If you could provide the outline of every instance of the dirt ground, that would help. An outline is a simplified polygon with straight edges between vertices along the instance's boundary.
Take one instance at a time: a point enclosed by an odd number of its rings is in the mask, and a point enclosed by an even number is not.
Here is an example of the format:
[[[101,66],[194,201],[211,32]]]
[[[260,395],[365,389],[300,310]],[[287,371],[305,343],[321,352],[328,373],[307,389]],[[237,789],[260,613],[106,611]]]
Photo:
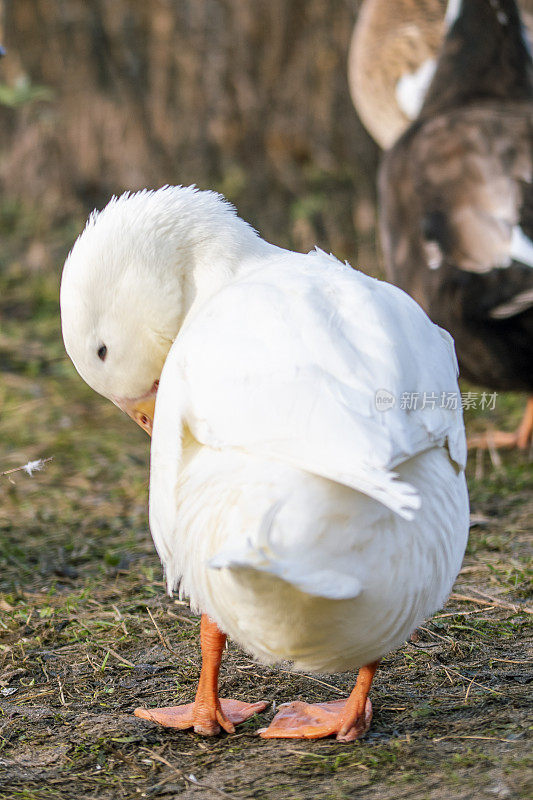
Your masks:
[[[272,717],[272,708],[240,727],[236,735],[205,739],[191,733],[165,730],[131,716],[136,705],[160,705],[191,701],[199,669],[198,620],[182,603],[165,596],[160,566],[151,543],[147,522],[148,440],[130,421],[84,386],[65,357],[59,330],[57,304],[58,274],[46,270],[32,275],[8,247],[0,278],[0,472],[17,467],[31,459],[53,457],[44,470],[30,477],[21,471],[0,477],[0,799],[5,800],[108,800],[138,798],[244,798],[430,800],[527,798],[533,790],[527,736],[531,723],[531,595],[528,580],[533,512],[533,472],[528,454],[506,454],[496,467],[487,456],[472,460],[469,476],[474,524],[464,565],[448,605],[419,631],[419,639],[384,659],[373,688],[374,719],[370,734],[352,745],[332,740],[265,742],[255,732]],[[297,675],[284,668],[262,668],[230,643],[222,668],[221,695],[278,703],[292,699],[328,700],[350,692],[354,675]],[[494,413],[467,417],[470,430],[490,424],[515,425],[524,398],[500,396]],[[65,241],[73,241],[68,225],[46,243],[61,264]]]

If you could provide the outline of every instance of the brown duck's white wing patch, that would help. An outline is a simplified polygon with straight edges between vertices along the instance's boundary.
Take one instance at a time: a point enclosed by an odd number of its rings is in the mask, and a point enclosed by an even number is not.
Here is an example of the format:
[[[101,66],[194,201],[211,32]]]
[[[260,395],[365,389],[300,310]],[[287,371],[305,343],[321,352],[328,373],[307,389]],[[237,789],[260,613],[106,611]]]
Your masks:
[[[510,255],[512,259],[522,264],[533,267],[533,243],[529,237],[525,234],[520,225],[513,226],[510,248]]]
[[[490,313],[490,317],[494,319],[508,319],[522,313],[533,306],[533,288],[531,288],[514,296],[510,301],[501,304],[494,308]]]
[[[494,268],[508,267],[512,263],[511,246],[513,230],[518,223],[522,201],[521,185],[518,179],[524,176],[514,176],[496,150],[498,146],[496,141],[488,145],[479,138],[472,151],[467,146],[464,159],[465,175],[464,181],[458,180],[455,189],[455,200],[450,207],[450,220],[455,233],[455,261],[458,267],[468,271],[480,273],[487,272]],[[472,139],[477,139],[477,131],[470,131]]]
[[[485,273],[495,268],[507,268],[511,263],[510,249],[513,226],[509,221],[488,215],[478,208],[466,205],[455,210],[452,216],[452,220],[457,236],[454,261],[459,268],[468,272]]]
[[[533,243],[520,225],[519,214],[521,200],[518,184],[510,179],[498,179],[489,186],[482,186],[472,195],[472,202],[457,207],[451,214],[451,222],[456,232],[455,251],[455,262],[459,268],[469,272],[484,273],[496,268],[507,268],[514,262],[533,268]]]
[[[409,120],[414,120],[418,115],[422,106],[428,88],[430,84],[436,69],[436,59],[430,58],[422,63],[417,69],[412,72],[406,72],[401,76],[396,85],[395,96],[399,106]]]

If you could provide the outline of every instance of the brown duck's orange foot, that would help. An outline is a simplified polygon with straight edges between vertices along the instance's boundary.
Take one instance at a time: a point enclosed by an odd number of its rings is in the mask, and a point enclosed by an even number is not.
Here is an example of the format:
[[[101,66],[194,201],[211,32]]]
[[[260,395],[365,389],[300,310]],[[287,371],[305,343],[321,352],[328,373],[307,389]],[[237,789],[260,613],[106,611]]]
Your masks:
[[[335,735],[338,741],[349,742],[362,737],[369,730],[372,718],[372,706],[370,701],[367,697],[363,713],[355,718],[347,716],[345,712],[348,700],[343,700],[312,704],[296,701],[282,705],[268,728],[261,729],[259,733],[262,738],[292,738],[315,739]]]
[[[520,449],[526,449],[533,440],[533,396],[527,402],[525,411],[521,422],[517,430],[513,432],[499,431],[487,431],[486,433],[469,437],[467,441],[468,448],[486,449],[490,450],[495,449],[501,449],[518,447]]]
[[[163,726],[180,729],[194,728],[195,732],[205,735],[216,735],[222,729],[231,734],[236,730],[234,726],[247,720],[255,714],[264,710],[268,706],[267,702],[248,703],[231,699],[221,699],[219,707],[211,709],[196,707],[196,702],[179,706],[150,709],[140,708],[135,709],[134,714],[138,717],[151,721]]]
[[[500,449],[510,449],[516,447],[525,447],[525,445],[520,445],[518,441],[518,432],[512,432],[502,431],[496,430],[492,430],[484,433],[468,437],[467,442],[468,449],[479,449],[483,450]]]

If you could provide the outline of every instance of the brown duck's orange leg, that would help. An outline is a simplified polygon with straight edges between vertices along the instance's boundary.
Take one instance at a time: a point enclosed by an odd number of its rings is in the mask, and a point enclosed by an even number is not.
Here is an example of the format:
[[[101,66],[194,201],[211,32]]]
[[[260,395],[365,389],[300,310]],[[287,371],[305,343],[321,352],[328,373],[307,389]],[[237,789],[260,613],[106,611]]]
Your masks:
[[[531,443],[533,436],[533,397],[530,397],[526,405],[526,408],[521,422],[517,430],[513,432],[501,431],[488,431],[482,434],[474,435],[468,438],[467,443],[469,449],[477,449],[484,450],[514,448],[524,449]]]
[[[517,446],[522,449],[524,449],[533,441],[533,396],[527,401],[525,412],[517,432]]]
[[[361,737],[368,731],[372,718],[372,706],[368,696],[373,678],[380,661],[375,661],[361,668],[354,688],[348,699],[315,704],[309,704],[299,701],[283,704],[268,728],[259,731],[262,738],[294,738],[315,739],[335,735],[338,741],[349,742]]]
[[[202,667],[196,695],[194,703],[178,706],[152,709],[138,708],[133,712],[138,717],[155,722],[163,726],[181,729],[194,728],[195,732],[205,735],[216,735],[222,727],[229,734],[235,731],[235,725],[245,721],[256,713],[264,710],[268,704],[265,702],[249,703],[228,699],[218,699],[218,678],[221,660],[226,637],[205,613],[201,619],[201,633]]]

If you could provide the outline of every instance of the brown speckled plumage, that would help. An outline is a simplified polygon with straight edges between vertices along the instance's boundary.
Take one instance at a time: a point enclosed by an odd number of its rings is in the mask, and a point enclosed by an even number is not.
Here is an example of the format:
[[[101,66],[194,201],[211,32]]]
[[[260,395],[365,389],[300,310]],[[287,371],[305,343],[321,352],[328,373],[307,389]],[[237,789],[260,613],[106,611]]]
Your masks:
[[[353,102],[362,121],[375,140],[385,149],[390,148],[411,123],[399,104],[396,93],[398,82],[404,75],[414,73],[427,59],[437,58],[445,33],[444,18],[448,0],[364,0],[353,33],[348,62],[348,78]],[[533,0],[523,0],[519,3],[525,25],[533,42]]]
[[[526,236],[533,239],[533,64],[521,36],[519,18],[513,0],[466,0],[462,13],[448,35],[420,117],[385,156],[380,175],[381,230],[388,277],[412,295],[423,306],[433,320],[453,334],[463,377],[490,388],[533,391],[533,267],[510,259],[511,230],[518,224]],[[509,19],[505,25],[497,17],[503,13]]]

